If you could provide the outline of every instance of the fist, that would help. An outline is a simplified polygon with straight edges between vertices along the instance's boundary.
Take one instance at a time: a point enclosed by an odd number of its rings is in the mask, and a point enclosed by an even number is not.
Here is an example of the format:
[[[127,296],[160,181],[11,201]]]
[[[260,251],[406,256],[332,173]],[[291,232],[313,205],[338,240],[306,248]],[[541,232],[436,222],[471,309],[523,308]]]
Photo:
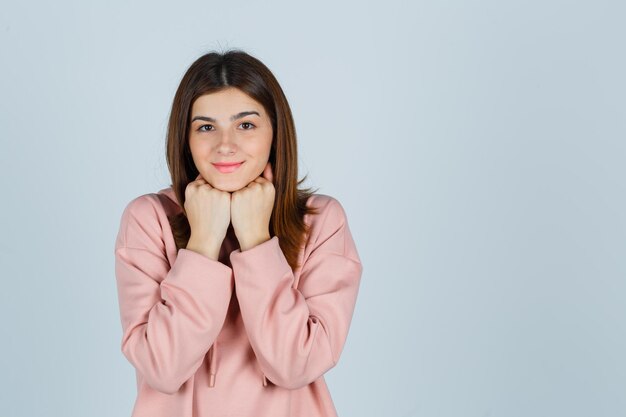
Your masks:
[[[234,231],[240,244],[242,251],[250,248],[258,244],[270,239],[269,226],[275,198],[275,189],[273,183],[273,174],[271,164],[272,163],[268,162],[262,174],[246,186],[241,189],[231,193],[230,210],[230,216]]]

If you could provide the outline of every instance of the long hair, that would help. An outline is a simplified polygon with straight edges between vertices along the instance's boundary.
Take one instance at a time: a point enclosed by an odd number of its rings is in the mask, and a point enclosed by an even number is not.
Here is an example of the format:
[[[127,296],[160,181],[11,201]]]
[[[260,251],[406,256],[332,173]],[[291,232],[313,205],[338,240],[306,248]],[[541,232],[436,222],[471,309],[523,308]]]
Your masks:
[[[177,248],[186,248],[191,232],[184,205],[186,186],[200,174],[193,161],[188,140],[192,104],[199,96],[216,92],[229,87],[237,88],[261,104],[270,117],[273,130],[273,135],[269,160],[272,166],[275,198],[269,225],[270,237],[278,236],[281,249],[292,269],[299,267],[298,255],[309,231],[304,221],[304,214],[318,214],[317,209],[306,205],[307,201],[317,190],[297,188],[305,179],[297,180],[298,168],[296,133],[291,110],[283,91],[273,74],[260,60],[238,49],[232,49],[223,53],[211,52],[200,57],[188,68],[179,85],[174,97],[168,124],[166,145],[167,163],[171,175],[172,187],[182,211],[169,219]]]

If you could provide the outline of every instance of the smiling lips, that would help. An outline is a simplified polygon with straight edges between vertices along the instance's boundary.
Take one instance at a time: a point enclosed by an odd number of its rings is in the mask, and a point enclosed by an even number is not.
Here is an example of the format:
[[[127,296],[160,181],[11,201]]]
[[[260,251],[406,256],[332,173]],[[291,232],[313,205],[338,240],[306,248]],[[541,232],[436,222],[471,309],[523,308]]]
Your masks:
[[[213,163],[213,164],[219,172],[224,173],[229,173],[233,172],[239,168],[243,163],[243,160],[242,162],[234,163]]]

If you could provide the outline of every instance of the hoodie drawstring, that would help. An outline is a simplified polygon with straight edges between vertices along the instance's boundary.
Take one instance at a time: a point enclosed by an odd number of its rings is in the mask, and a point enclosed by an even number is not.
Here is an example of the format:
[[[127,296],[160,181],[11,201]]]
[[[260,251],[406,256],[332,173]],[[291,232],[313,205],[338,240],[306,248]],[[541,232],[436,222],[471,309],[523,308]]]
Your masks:
[[[217,361],[216,361],[217,339],[216,339],[213,344],[210,350],[209,373],[209,387],[214,387],[215,383],[216,373],[217,372],[216,365]]]

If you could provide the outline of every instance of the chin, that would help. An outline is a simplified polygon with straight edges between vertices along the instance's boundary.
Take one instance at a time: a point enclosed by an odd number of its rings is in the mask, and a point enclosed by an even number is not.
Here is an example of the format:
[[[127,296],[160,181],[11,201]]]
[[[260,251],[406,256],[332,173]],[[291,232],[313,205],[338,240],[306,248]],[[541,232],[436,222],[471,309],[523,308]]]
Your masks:
[[[231,193],[239,190],[244,187],[216,187],[223,191]]]
[[[231,192],[237,191],[243,188],[248,184],[243,184],[222,184],[218,182],[216,183],[210,183],[212,187],[226,192]]]

